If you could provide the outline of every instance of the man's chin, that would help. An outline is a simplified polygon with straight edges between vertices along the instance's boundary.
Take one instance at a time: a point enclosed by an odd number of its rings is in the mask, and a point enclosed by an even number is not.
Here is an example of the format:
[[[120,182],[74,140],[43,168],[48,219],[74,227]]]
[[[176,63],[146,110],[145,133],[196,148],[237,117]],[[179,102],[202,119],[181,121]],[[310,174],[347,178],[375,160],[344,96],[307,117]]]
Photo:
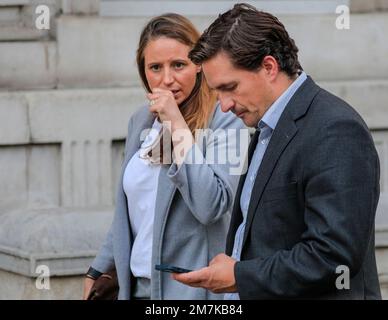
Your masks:
[[[259,118],[253,114],[249,113],[244,113],[240,118],[244,123],[247,127],[257,127],[258,124],[260,120],[260,118]]]
[[[240,117],[239,117],[244,123],[247,127],[252,127],[256,125],[252,119],[250,119],[250,117],[245,114],[244,114]]]

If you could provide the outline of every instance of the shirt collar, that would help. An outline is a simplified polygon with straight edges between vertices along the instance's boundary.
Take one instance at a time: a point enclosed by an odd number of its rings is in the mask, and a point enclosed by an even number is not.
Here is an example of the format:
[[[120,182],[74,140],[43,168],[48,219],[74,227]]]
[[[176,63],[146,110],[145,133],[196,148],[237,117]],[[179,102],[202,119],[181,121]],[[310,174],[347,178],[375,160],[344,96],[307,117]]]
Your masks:
[[[302,72],[298,77],[287,89],[270,107],[266,112],[258,124],[258,128],[262,129],[267,126],[272,130],[274,130],[285,108],[295,93],[307,78],[306,72]]]

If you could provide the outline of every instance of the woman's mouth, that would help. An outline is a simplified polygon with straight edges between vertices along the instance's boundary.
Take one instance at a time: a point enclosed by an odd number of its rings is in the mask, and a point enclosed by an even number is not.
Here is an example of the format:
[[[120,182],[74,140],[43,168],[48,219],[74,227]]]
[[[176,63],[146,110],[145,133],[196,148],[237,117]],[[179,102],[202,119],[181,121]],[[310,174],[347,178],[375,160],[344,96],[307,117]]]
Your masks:
[[[178,95],[179,95],[181,91],[179,90],[171,90],[171,91],[173,94],[175,99],[176,99]]]

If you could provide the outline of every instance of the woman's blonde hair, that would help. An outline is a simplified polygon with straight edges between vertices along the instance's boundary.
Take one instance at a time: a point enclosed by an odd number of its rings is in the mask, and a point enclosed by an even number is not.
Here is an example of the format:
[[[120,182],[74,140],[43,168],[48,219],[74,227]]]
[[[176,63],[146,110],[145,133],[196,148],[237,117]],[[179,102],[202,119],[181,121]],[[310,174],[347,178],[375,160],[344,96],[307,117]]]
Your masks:
[[[151,92],[145,73],[145,64],[144,51],[150,40],[154,40],[160,37],[170,38],[178,41],[183,44],[193,48],[200,36],[194,25],[186,18],[178,14],[170,13],[155,17],[148,22],[141,34],[137,51],[137,61],[138,71],[146,91]],[[214,109],[216,98],[215,94],[209,87],[203,77],[202,71],[197,73],[195,86],[190,95],[179,107],[182,114],[189,128],[194,136],[195,130],[207,127]]]

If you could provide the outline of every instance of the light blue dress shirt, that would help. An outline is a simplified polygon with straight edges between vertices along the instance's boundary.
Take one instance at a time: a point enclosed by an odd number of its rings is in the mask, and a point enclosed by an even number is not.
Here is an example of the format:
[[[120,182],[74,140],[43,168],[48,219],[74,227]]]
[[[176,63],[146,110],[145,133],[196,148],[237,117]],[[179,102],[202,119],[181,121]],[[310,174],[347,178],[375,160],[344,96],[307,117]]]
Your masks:
[[[260,132],[257,144],[249,166],[240,199],[240,205],[243,217],[243,221],[238,228],[236,232],[233,250],[232,257],[238,261],[240,261],[241,254],[246,222],[251,195],[258,171],[265,153],[267,147],[278,122],[286,106],[294,94],[307,78],[306,72],[302,72],[299,76],[288,88],[271,106],[266,112],[258,124],[258,128]],[[229,300],[239,300],[239,293],[233,293],[231,294],[225,294],[224,299]]]

